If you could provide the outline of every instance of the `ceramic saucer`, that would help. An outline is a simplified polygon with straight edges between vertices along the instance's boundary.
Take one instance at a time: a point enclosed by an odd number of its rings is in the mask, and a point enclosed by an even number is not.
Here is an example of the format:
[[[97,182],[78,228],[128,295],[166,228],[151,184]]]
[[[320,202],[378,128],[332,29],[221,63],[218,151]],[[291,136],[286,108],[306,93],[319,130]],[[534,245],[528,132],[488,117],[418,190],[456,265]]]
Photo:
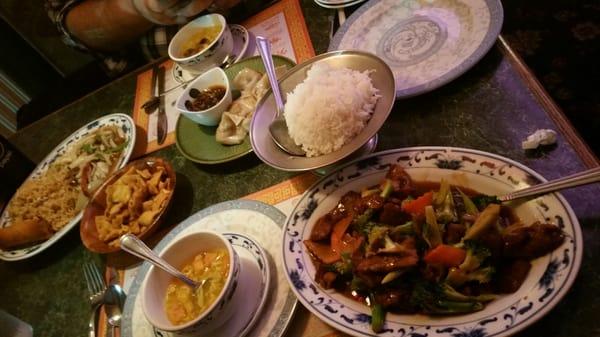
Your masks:
[[[232,34],[234,46],[231,55],[230,53],[230,58],[234,60],[233,63],[240,61],[244,56],[247,50],[249,42],[249,34],[248,30],[244,27],[240,25],[233,24],[228,25]],[[172,75],[175,80],[180,83],[186,82],[191,80],[195,78],[195,76],[182,68],[176,63],[172,68]]]
[[[240,279],[232,299],[231,305],[234,310],[227,320],[213,326],[209,325],[204,328],[204,333],[198,334],[197,337],[221,337],[236,336],[243,337],[252,329],[256,320],[260,317],[260,313],[266,301],[270,284],[270,273],[269,266],[265,252],[255,240],[243,234],[235,233],[222,233],[230,242],[240,258]],[[176,335],[159,330],[155,328],[155,336],[174,336]]]
[[[235,200],[217,204],[195,213],[171,230],[155,247],[154,251],[158,253],[176,237],[200,230],[211,230],[223,233],[230,239],[240,258],[243,275],[255,273],[257,281],[251,285],[246,285],[234,295],[243,299],[232,305],[239,307],[226,322],[226,326],[222,326],[202,336],[234,336],[261,337],[265,336],[276,337],[283,336],[293,316],[297,301],[286,282],[281,259],[272,257],[281,255],[281,228],[286,216],[276,208],[259,202],[247,200]],[[151,266],[145,262],[135,273],[128,289],[128,294],[123,313],[121,331],[121,337],[170,337],[170,334],[157,330],[145,319],[141,305],[140,288]],[[241,281],[238,287],[243,286]]]

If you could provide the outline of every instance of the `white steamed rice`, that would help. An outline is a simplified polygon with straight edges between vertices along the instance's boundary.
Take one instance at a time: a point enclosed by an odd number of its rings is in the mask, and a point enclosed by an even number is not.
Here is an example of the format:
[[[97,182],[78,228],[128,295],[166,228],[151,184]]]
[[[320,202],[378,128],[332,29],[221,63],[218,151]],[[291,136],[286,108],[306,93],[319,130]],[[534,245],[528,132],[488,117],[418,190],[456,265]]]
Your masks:
[[[372,84],[369,75],[370,71],[361,72],[345,68],[334,68],[326,64],[315,64],[307,71],[307,78],[288,94],[284,113],[290,135],[297,145],[301,145],[308,157],[312,157],[330,153],[339,149],[355,137],[365,127],[369,120],[379,96],[378,91]]]

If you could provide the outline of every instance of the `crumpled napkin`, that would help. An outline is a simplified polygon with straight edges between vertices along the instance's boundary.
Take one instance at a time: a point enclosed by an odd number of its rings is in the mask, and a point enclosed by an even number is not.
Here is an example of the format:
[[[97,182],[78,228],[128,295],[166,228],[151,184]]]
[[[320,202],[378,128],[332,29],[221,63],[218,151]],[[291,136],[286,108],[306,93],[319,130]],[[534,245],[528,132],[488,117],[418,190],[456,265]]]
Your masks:
[[[525,150],[535,149],[542,145],[550,145],[556,143],[557,139],[557,134],[554,130],[548,129],[538,129],[532,134],[528,136],[526,140],[522,142],[522,148]]]

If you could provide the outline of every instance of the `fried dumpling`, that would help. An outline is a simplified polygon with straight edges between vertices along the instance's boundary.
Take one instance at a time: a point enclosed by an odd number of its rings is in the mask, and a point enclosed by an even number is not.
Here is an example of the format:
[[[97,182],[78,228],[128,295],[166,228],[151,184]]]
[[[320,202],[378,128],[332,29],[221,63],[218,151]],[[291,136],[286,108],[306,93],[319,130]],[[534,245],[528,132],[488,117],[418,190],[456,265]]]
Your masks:
[[[266,93],[270,88],[270,84],[267,73],[265,73],[251,90],[252,95],[257,101],[261,99]],[[282,65],[284,66],[279,66],[275,68],[276,77],[279,78],[286,72],[288,66]]]
[[[234,145],[242,143],[245,138],[247,134],[247,129],[243,127],[245,120],[249,118],[233,114],[229,112],[224,112],[220,123],[217,129],[216,134],[216,138],[217,142],[227,145]]]
[[[233,81],[236,88],[241,91],[251,90],[261,78],[262,74],[252,69],[248,68],[244,68],[236,75]]]

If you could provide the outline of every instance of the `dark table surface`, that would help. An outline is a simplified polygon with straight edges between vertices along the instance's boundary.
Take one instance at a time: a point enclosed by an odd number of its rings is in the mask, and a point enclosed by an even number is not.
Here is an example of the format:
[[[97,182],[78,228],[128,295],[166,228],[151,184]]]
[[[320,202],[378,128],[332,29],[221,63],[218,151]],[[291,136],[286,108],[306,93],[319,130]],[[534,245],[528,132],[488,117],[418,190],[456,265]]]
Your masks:
[[[413,98],[398,101],[381,131],[377,150],[424,145],[439,145],[472,148],[502,155],[525,164],[549,179],[560,177],[598,165],[597,160],[531,74],[501,38],[496,45],[475,67],[459,78],[438,90]],[[104,262],[102,257],[86,250],[80,241],[78,229],[71,232],[42,254],[21,262],[0,262],[0,307],[32,325],[36,336],[81,336],[85,334],[90,311],[81,267],[86,261]],[[586,186],[562,192],[573,208],[581,224],[585,244],[581,269],[572,289],[558,305],[542,319],[517,335],[526,336],[600,336],[600,267],[600,187]],[[178,174],[178,184],[173,205],[166,222],[177,223],[199,210],[216,203],[241,197],[292,177],[293,173],[279,171],[262,163],[253,154],[230,163],[212,166],[199,165],[185,159],[173,145],[152,154],[169,160]],[[59,142],[82,125],[102,115],[113,113],[132,113],[137,71],[122,78],[18,132],[9,140],[33,161],[38,162]],[[331,12],[318,7],[310,0],[303,0],[302,5],[316,53],[321,53],[327,50],[329,26],[327,19]],[[557,145],[543,150],[527,153],[521,150],[520,142],[534,131],[548,127],[559,132]]]

